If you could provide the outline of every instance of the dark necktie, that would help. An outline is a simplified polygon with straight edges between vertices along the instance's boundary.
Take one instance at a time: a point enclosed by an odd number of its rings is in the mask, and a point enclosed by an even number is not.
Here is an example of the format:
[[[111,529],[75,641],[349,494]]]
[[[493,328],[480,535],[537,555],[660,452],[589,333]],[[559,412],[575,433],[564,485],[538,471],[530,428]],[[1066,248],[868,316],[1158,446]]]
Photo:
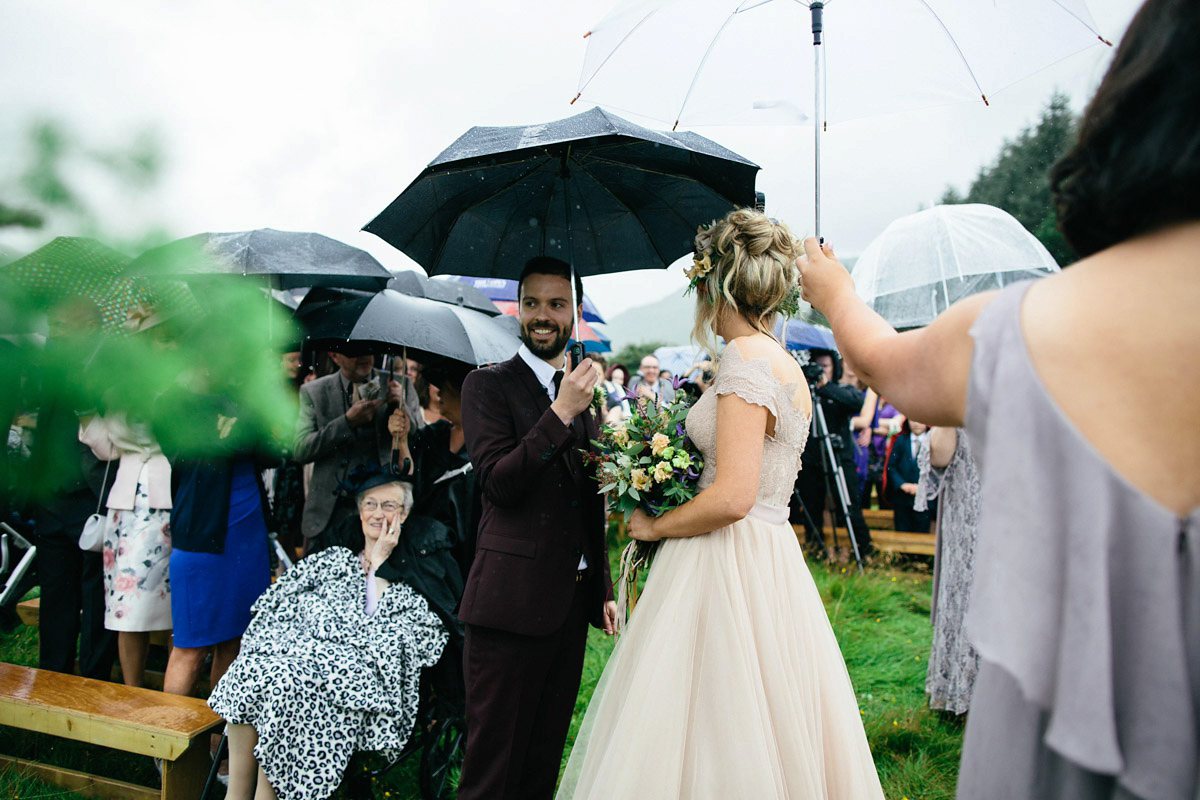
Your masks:
[[[559,370],[554,373],[552,381],[555,389],[555,398],[558,398],[561,388],[561,384],[564,374],[564,370]],[[578,432],[577,419],[572,419],[572,420],[569,426],[573,432]]]

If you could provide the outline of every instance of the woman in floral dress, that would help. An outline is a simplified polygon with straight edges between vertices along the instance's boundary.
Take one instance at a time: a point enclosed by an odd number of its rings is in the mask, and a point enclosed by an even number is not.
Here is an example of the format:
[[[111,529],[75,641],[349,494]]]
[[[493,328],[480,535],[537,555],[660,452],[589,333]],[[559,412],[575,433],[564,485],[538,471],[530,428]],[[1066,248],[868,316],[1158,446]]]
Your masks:
[[[102,461],[117,461],[115,480],[106,502],[109,519],[102,552],[105,599],[105,627],[118,632],[118,653],[125,685],[142,686],[150,632],[172,629],[170,587],[168,570],[171,547],[169,528],[171,506],[170,466],[145,422],[132,421],[123,413],[111,412],[103,416],[93,416],[83,421],[79,437]]]

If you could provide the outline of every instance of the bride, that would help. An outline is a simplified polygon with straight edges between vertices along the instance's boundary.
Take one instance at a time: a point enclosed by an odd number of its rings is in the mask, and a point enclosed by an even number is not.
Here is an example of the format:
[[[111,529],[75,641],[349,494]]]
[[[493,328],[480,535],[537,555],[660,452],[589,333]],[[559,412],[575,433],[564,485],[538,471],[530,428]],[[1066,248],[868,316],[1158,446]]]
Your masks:
[[[558,791],[557,798],[785,798],[862,800],[883,797],[846,667],[788,518],[788,503],[808,434],[812,402],[801,369],[770,333],[777,311],[797,298],[796,258],[802,250],[787,228],[756,211],[737,209],[697,236],[692,285],[697,291],[696,339],[720,336],[728,343],[713,386],[694,406],[687,420],[687,432],[706,459],[695,499],[654,519],[636,511],[630,522],[630,536],[645,541],[662,540],[637,607],[596,688]]]

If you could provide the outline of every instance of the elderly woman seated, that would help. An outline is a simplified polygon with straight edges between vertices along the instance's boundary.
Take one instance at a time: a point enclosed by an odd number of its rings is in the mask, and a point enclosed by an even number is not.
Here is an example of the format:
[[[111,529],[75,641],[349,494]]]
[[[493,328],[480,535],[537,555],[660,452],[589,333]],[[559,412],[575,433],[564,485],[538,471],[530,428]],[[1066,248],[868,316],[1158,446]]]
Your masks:
[[[375,575],[400,540],[400,527],[412,507],[412,488],[384,472],[358,476],[357,498],[362,534],[355,547],[332,547],[301,560],[257,600],[239,655],[211,695],[209,705],[229,723],[230,771],[227,798],[326,798],[335,791],[354,751],[378,751],[394,759],[410,736],[417,712],[421,668],[437,663],[447,640],[447,631],[423,598],[404,582],[389,583]]]

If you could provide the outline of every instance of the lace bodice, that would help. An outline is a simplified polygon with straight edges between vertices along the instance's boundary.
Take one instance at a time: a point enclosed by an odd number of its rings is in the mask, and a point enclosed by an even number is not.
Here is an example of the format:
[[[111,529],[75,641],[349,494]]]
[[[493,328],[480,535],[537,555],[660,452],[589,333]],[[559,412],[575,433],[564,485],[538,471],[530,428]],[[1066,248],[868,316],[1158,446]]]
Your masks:
[[[711,485],[716,478],[717,462],[716,445],[717,401],[718,395],[735,394],[750,403],[766,407],[776,419],[774,436],[765,435],[757,501],[778,506],[787,505],[801,462],[801,455],[808,438],[810,419],[808,414],[793,406],[799,383],[781,383],[771,370],[770,363],[766,358],[743,359],[734,339],[726,348],[713,385],[692,408],[686,420],[686,431],[704,457],[705,465],[698,483],[701,489]]]

